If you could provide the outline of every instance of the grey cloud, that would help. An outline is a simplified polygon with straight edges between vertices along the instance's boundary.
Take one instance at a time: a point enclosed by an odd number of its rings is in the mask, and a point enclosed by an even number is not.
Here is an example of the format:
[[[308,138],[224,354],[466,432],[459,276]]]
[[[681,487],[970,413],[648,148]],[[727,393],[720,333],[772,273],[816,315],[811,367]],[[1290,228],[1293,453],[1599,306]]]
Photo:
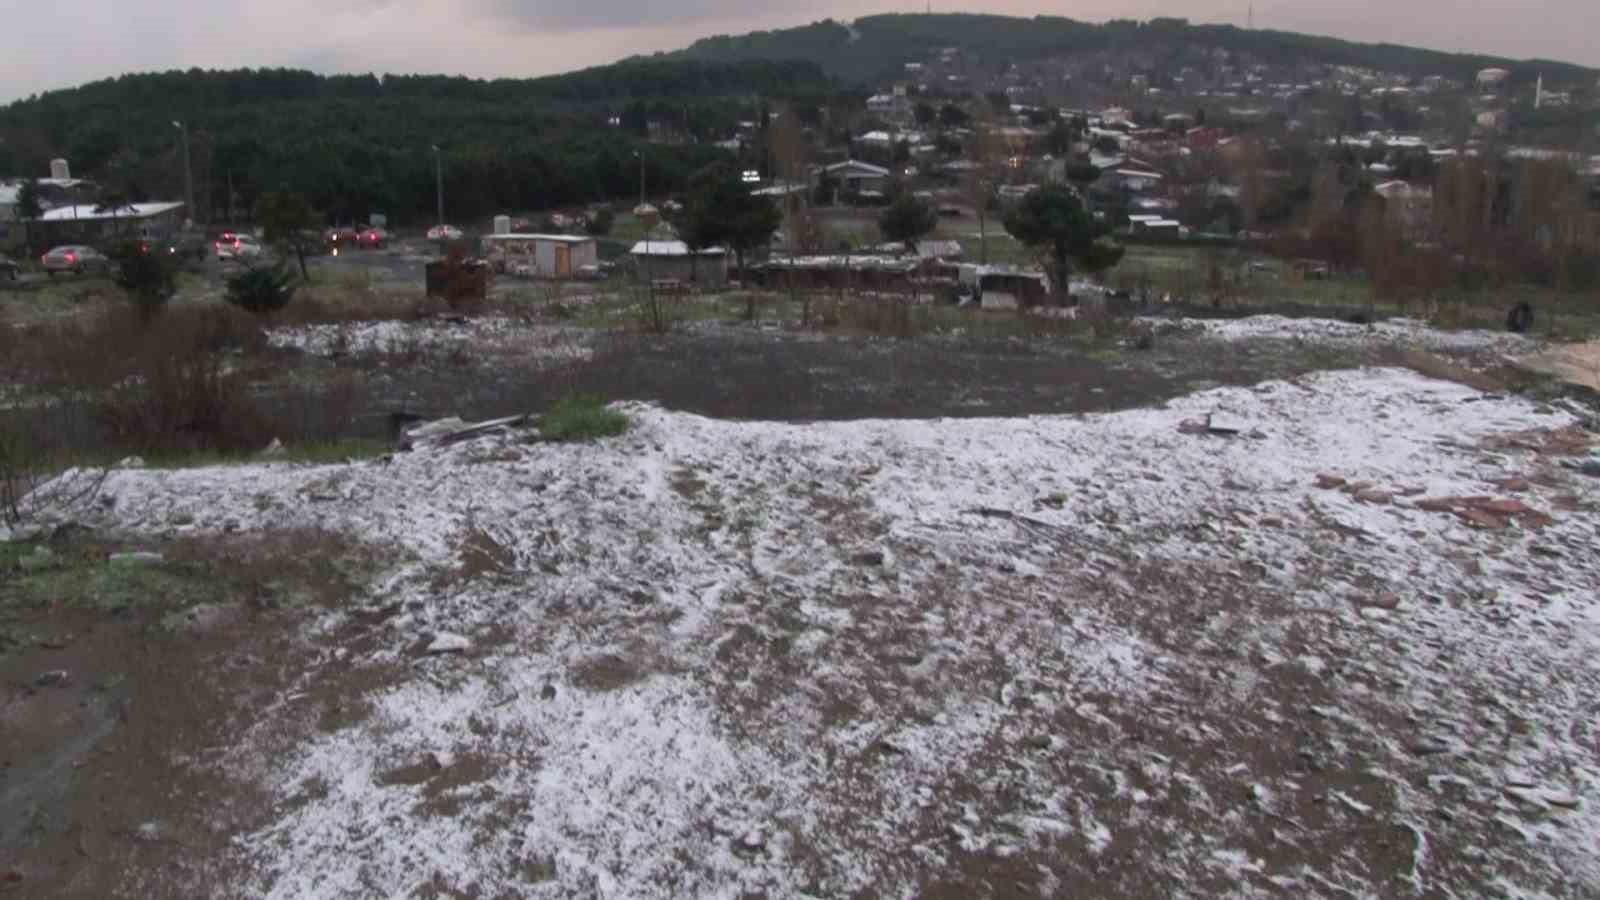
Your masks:
[[[638,2],[634,0],[478,0],[485,11],[531,31],[558,32],[623,28],[643,28],[667,25],[680,25],[723,20],[731,26],[752,14],[751,3],[735,0],[671,0],[667,2]]]

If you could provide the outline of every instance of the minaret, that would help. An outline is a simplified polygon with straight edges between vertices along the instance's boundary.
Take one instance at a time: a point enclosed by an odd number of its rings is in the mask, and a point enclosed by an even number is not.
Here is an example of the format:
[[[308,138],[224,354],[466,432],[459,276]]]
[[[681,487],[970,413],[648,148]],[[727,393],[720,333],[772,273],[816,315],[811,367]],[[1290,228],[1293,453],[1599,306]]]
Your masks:
[[[1536,85],[1535,108],[1536,110],[1542,108],[1543,89],[1542,88],[1542,73],[1537,80]]]

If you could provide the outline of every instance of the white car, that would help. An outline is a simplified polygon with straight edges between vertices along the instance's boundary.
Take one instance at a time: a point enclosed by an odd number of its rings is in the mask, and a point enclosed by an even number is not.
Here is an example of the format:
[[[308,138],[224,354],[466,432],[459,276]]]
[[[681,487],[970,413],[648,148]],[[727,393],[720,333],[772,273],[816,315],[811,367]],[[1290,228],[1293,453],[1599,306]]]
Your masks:
[[[447,240],[449,241],[460,240],[464,235],[461,229],[451,225],[438,225],[429,229],[426,236],[428,240]]]
[[[218,261],[237,261],[257,258],[263,255],[263,247],[257,239],[250,235],[229,233],[224,233],[215,245]]]
[[[62,272],[81,274],[92,272],[100,274],[109,274],[112,262],[95,248],[81,245],[65,245],[53,248],[41,257],[41,263],[48,275],[53,276]]]

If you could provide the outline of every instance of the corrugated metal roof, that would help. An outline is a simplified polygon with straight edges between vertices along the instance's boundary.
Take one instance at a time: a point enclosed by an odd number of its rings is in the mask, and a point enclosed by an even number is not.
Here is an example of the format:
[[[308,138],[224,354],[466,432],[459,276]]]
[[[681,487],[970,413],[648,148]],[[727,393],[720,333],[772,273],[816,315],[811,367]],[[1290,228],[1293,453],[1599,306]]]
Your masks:
[[[630,250],[631,255],[639,255],[669,257],[686,257],[691,255],[686,244],[681,241],[671,240],[638,241]],[[727,251],[719,246],[700,250],[697,255],[704,256],[724,255]]]
[[[131,204],[118,208],[114,215],[110,210],[96,212],[98,207],[93,204],[72,205],[54,208],[46,211],[39,221],[46,222],[76,221],[147,218],[167,213],[181,208],[185,205],[180,202],[149,203]]]

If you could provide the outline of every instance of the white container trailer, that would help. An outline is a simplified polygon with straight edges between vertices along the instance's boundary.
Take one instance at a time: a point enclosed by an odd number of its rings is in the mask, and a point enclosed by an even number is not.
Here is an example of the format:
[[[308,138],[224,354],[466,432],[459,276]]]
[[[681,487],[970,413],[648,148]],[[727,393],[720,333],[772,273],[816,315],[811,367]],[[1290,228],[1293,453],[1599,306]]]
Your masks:
[[[498,272],[526,277],[562,279],[574,278],[597,269],[599,261],[597,241],[592,237],[572,235],[519,234],[495,234],[482,237],[484,253]]]

